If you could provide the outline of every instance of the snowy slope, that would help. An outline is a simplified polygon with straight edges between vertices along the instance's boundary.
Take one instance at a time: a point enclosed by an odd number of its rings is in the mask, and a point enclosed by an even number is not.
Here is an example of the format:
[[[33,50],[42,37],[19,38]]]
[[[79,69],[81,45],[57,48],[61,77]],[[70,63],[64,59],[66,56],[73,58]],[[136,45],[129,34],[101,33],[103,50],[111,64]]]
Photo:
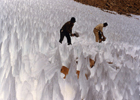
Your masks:
[[[134,18],[136,17],[140,18],[139,16],[132,17],[128,17],[121,15],[116,14],[116,15],[104,12],[100,10],[100,9],[74,2],[73,0],[1,0],[0,3],[0,100],[83,100],[139,100],[140,96],[140,38],[140,20]],[[78,38],[72,37],[72,46],[67,46],[66,37],[61,45],[59,42],[59,31],[62,26],[66,21],[70,20],[71,16],[76,18],[76,22],[73,28],[73,32],[78,31],[81,36]],[[93,29],[97,24],[106,22],[110,25],[104,29],[104,34],[107,38],[107,41],[100,44],[95,42],[95,38],[93,33]],[[59,72],[62,66],[66,66],[70,69],[66,79],[63,79],[63,74]],[[89,67],[89,58],[96,59],[95,67],[91,68]],[[76,69],[80,70],[80,74],[79,79],[77,79]],[[85,72],[90,75],[88,81],[85,76]],[[76,64],[76,59],[78,56],[78,64]],[[109,64],[106,62],[113,62],[113,64]],[[120,69],[116,69],[117,66]]]

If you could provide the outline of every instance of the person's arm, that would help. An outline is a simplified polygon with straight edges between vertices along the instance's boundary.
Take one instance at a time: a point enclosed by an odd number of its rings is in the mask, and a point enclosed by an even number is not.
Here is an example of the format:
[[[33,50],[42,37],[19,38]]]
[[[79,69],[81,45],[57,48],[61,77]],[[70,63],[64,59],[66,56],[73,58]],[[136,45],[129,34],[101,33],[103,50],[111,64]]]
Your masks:
[[[68,31],[70,35],[70,36],[74,36],[74,34],[72,34],[72,28],[69,28]]]
[[[73,24],[69,23],[67,27],[67,30],[70,35],[70,36],[74,36],[74,34],[72,34],[72,32]]]
[[[101,36],[104,38],[101,40],[105,41],[106,39],[106,38],[103,33],[104,32],[101,32]]]
[[[105,37],[103,33],[104,32],[100,32],[102,37]]]

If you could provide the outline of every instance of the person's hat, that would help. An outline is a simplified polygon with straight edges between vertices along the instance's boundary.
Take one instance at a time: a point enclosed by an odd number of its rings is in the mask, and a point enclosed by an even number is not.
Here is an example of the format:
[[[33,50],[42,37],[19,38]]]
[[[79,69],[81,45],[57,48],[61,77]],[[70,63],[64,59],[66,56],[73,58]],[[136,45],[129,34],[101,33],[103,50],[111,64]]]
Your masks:
[[[108,26],[108,23],[105,22],[103,25],[104,27]]]
[[[70,21],[73,23],[77,21],[76,20],[73,16]]]

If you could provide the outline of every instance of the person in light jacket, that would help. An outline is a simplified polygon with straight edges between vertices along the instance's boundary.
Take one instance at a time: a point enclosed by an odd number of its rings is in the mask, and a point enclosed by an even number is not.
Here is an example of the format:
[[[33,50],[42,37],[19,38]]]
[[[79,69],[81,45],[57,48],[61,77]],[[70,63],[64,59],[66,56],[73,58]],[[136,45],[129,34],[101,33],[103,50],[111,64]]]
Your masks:
[[[96,39],[96,42],[102,43],[101,42],[106,40],[106,38],[103,33],[103,27],[109,26],[108,25],[108,23],[102,23],[104,24],[100,24],[95,27],[93,31]]]

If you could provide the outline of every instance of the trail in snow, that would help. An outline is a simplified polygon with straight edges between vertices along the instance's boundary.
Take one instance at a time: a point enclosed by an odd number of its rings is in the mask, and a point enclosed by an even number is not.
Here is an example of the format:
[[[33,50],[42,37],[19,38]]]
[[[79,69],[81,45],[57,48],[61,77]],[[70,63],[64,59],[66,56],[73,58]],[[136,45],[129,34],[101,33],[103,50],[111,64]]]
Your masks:
[[[0,50],[0,100],[82,100],[80,99],[87,100],[139,100],[140,96],[140,62],[140,45],[139,47],[140,39],[139,41],[140,33],[140,21],[132,17],[132,18],[120,15],[115,15],[101,11],[100,9],[74,2],[73,0],[11,0],[1,0],[0,3]],[[62,26],[66,21],[70,20],[71,17],[75,17],[77,21],[73,28],[73,32],[77,31],[80,35],[80,38],[72,37],[72,46],[67,46],[66,37],[61,45],[58,41],[59,39],[59,31]],[[101,43],[95,43],[95,38],[93,33],[93,29],[98,23],[108,22],[109,26],[104,29],[104,33],[108,40],[100,44]],[[67,66],[69,69],[69,73],[65,79],[63,79],[63,75],[60,71],[62,66]],[[89,67],[89,58],[95,59],[96,56],[96,62],[94,67],[92,68]],[[77,79],[76,70],[80,70],[80,74],[79,79]],[[88,81],[85,76],[85,73],[89,75]],[[78,56],[78,64],[75,62]],[[106,62],[113,62],[113,64],[109,64]],[[119,69],[114,69],[119,66]]]

